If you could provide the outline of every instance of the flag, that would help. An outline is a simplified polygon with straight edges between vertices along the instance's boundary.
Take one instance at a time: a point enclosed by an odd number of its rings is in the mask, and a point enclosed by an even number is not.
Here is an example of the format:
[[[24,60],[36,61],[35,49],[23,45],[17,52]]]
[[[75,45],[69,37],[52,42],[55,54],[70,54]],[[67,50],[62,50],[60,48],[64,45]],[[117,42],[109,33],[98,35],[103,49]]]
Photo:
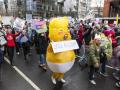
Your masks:
[[[45,21],[37,21],[35,24],[35,29],[37,32],[38,33],[48,32],[47,31],[47,26]]]
[[[118,26],[118,21],[119,17],[117,13],[116,19],[116,23]]]

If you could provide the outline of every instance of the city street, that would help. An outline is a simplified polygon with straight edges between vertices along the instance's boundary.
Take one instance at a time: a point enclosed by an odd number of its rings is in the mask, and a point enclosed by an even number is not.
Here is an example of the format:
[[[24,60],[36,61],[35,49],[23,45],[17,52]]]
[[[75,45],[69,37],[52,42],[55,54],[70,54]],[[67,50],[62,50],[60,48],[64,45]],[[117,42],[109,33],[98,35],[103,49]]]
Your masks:
[[[0,90],[120,90],[120,0],[0,0]],[[49,67],[47,67],[45,58],[47,58],[47,62]],[[80,66],[86,66],[85,68]],[[75,58],[75,63],[73,62]]]
[[[18,55],[15,55],[15,60],[14,58],[15,63],[15,67],[11,67],[6,61],[3,63],[2,70],[2,81],[0,83],[0,90],[36,90],[34,89],[39,90],[117,90],[119,89],[115,87],[115,80],[111,77],[113,76],[106,77],[108,78],[103,78],[102,76],[98,76],[98,78],[96,78],[97,85],[96,86],[92,85],[88,82],[88,72],[87,70],[81,71],[79,66],[78,63],[75,63],[74,67],[67,73],[66,74],[65,80],[67,81],[66,84],[62,85],[61,83],[58,83],[56,86],[52,84],[50,77],[51,73],[51,71],[49,70],[46,72],[45,72],[40,68],[38,66],[38,60],[39,60],[34,50],[32,50],[32,56],[29,57],[29,62],[27,63],[25,63],[24,59],[22,54]],[[21,76],[21,72],[20,74],[19,69],[24,75]],[[26,77],[29,79],[31,80],[27,80]]]

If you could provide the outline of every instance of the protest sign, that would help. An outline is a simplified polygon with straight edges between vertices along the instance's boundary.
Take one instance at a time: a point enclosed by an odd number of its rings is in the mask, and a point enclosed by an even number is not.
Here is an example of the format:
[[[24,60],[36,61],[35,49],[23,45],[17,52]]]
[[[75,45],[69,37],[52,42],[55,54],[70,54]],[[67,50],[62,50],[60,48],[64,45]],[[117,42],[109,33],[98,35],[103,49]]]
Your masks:
[[[77,40],[71,40],[67,41],[53,42],[52,43],[51,42],[54,53],[57,53],[71,50],[79,49],[79,47],[76,41]]]
[[[26,20],[28,23],[32,23],[32,14],[26,14]]]
[[[21,30],[22,30],[25,24],[25,20],[18,18],[16,18],[13,24],[13,27],[18,29]]]
[[[13,17],[11,16],[3,16],[2,19],[2,23],[5,25],[12,25],[11,21]]]
[[[37,33],[40,33],[47,32],[47,28],[46,23],[45,21],[36,21],[34,25],[34,27]]]

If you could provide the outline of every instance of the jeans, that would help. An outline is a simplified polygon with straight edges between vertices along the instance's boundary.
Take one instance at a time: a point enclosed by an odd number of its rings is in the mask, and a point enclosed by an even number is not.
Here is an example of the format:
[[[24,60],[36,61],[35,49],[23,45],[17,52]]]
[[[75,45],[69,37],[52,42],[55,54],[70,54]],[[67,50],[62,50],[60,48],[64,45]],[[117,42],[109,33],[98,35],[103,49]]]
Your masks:
[[[39,58],[40,56],[40,64],[45,64],[45,54],[40,54]]]
[[[90,66],[89,76],[89,80],[93,80],[94,79],[93,75],[94,77],[94,73],[98,71],[98,68],[93,67],[95,66]]]
[[[14,51],[14,47],[7,47],[8,57],[10,61],[11,66],[13,63]]]
[[[21,51],[19,49],[20,47],[20,46],[18,42],[14,42],[16,43],[16,53]]]
[[[30,48],[29,44],[25,43],[22,44],[22,45],[24,57],[25,60],[27,60],[27,56],[30,52]]]
[[[101,73],[105,74],[104,73],[106,72],[106,68],[107,58],[106,54],[102,53],[104,54],[100,53],[103,55],[100,55],[100,59],[101,67]]]

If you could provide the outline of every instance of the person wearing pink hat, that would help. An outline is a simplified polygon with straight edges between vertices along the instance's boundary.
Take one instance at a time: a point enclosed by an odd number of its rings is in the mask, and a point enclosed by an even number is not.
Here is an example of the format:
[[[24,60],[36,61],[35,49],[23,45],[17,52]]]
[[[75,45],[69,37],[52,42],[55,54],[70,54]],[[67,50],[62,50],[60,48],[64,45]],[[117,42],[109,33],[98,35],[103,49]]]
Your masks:
[[[112,46],[113,48],[117,47],[117,41],[115,37],[115,32],[112,30],[106,30],[102,33],[106,34],[104,35],[110,38],[111,38],[112,42]]]
[[[91,84],[96,85],[96,82],[94,80],[94,76],[95,72],[97,72],[99,68],[100,64],[100,59],[99,54],[101,41],[100,40],[100,36],[99,35],[95,35],[94,39],[92,40],[89,46],[88,53],[88,64],[90,69],[89,74],[89,80]]]

